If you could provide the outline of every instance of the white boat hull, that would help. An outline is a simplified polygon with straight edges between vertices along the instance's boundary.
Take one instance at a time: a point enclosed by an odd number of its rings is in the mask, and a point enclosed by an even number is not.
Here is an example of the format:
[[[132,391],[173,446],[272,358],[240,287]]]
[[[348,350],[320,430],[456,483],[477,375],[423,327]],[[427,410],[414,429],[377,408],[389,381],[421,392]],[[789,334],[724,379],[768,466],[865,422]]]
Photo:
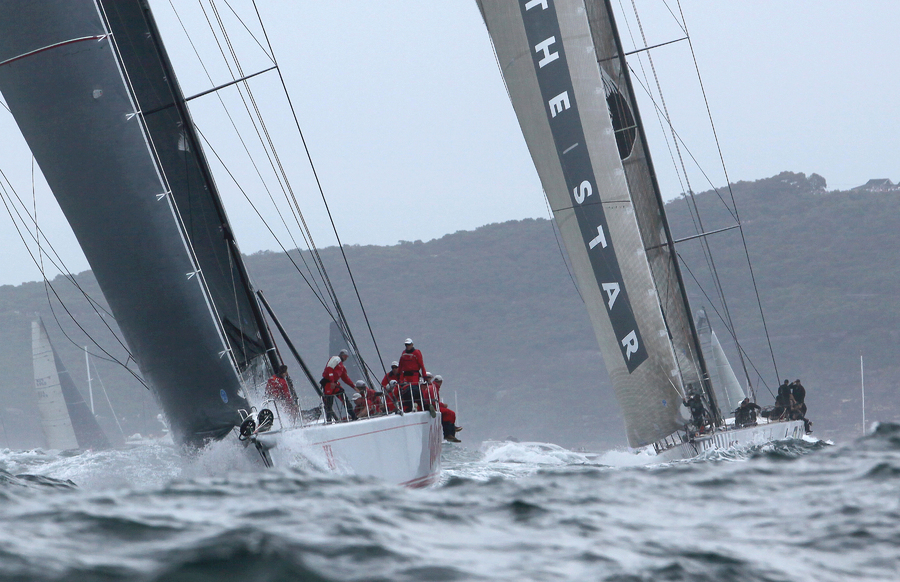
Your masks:
[[[805,434],[804,422],[799,420],[764,423],[755,426],[719,431],[712,434],[695,437],[693,441],[681,443],[657,454],[657,461],[662,462],[689,459],[713,450],[723,450],[755,446],[777,441],[802,438]]]
[[[338,473],[377,477],[385,481],[411,487],[423,487],[436,483],[440,474],[440,461],[443,435],[440,416],[434,417],[428,412],[416,412],[403,415],[390,415],[341,423],[327,424],[323,423],[256,434],[253,439],[266,450],[274,466],[291,466],[306,461]]]

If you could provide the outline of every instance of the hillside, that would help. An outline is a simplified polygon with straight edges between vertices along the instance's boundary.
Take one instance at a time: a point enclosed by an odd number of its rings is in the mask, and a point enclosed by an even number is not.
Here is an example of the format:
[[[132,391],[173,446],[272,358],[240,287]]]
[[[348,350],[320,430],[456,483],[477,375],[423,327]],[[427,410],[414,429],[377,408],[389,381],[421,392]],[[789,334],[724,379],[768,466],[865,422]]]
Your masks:
[[[445,376],[444,395],[458,406],[465,441],[512,437],[594,449],[624,445],[622,423],[582,303],[567,272],[549,220],[524,220],[487,226],[425,242],[405,242],[389,247],[353,246],[345,248],[385,362],[398,358],[404,337],[411,336],[424,353],[428,369]],[[804,380],[817,435],[835,438],[860,430],[859,353],[866,355],[868,418],[900,421],[892,390],[900,371],[893,354],[900,342],[896,296],[900,274],[889,251],[898,241],[900,197],[892,193],[826,192],[822,177],[785,173],[768,179],[733,184],[780,375]],[[0,416],[10,447],[32,447],[41,445],[39,422],[31,391],[30,321],[34,313],[42,314],[55,345],[77,381],[84,376],[84,357],[78,347],[91,343],[54,299],[55,319],[42,282],[0,287],[0,394],[4,398]],[[247,257],[248,267],[315,373],[327,359],[328,317],[282,253],[266,252]],[[736,229],[709,237],[741,342],[770,388],[777,383]],[[126,433],[157,431],[155,404],[144,389],[117,364],[94,360]],[[52,284],[83,328],[117,358],[124,359],[122,350],[75,287],[59,277]],[[363,350],[372,361],[376,358],[336,247],[321,250]],[[733,224],[718,195],[730,202],[729,192],[697,194],[706,232]],[[695,241],[678,246],[685,263],[710,293],[707,265]],[[667,208],[676,239],[695,233],[685,200],[672,201]],[[686,270],[692,305],[721,308],[705,298]],[[89,271],[76,277],[91,297],[101,298]],[[95,398],[106,430],[117,430],[95,391]],[[710,308],[711,319],[725,345],[727,333]],[[761,403],[773,400],[764,386],[758,387]],[[72,341],[62,336],[56,317]]]

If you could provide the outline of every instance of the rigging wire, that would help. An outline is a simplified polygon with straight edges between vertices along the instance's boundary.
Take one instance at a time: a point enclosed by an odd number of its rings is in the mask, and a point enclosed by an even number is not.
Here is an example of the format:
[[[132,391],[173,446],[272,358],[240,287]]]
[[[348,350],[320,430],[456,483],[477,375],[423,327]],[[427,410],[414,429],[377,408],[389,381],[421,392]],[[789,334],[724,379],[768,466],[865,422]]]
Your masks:
[[[706,107],[712,130],[731,198],[737,215],[737,209],[733,190],[730,183],[724,158],[714,125],[711,112],[694,50],[690,36],[687,32],[687,27],[680,0],[676,0],[682,20],[693,60]],[[748,248],[739,216],[737,221],[754,289],[775,373],[776,379],[780,378],[778,372],[776,359],[769,334],[756,280],[753,270]]]
[[[145,387],[150,388],[147,384],[138,374],[107,351],[78,321],[62,299],[53,284],[47,279],[40,262],[28,245],[19,225],[20,220],[24,226],[25,222],[18,210],[13,204],[4,184],[0,181],[0,198],[12,221],[18,235],[35,265],[41,270],[45,283],[45,289],[51,291],[73,322],[96,347],[108,357],[93,354],[97,358],[117,364],[124,368]],[[50,306],[55,319],[66,339],[79,348],[83,349],[81,345],[69,336],[62,327],[54,311],[51,302]],[[12,190],[11,184],[0,169],[0,174]],[[133,359],[129,352],[129,360]],[[13,214],[14,210],[18,220]],[[48,291],[48,301],[50,300]]]
[[[367,314],[361,298],[357,284],[342,244],[320,180],[311,156],[309,148],[297,117],[293,102],[287,89],[286,83],[279,67],[277,71],[286,98],[290,107],[293,119],[305,151],[321,197],[327,213],[341,253],[367,326],[375,349],[382,367],[386,371],[382,357]],[[270,53],[275,59],[275,53],[258,9],[256,0],[251,0]]]
[[[312,234],[301,211],[297,200],[273,142],[261,113],[257,105],[251,89],[245,80],[243,84],[254,110],[255,115],[250,113],[249,108],[244,100],[245,107],[253,122],[258,135],[262,143],[262,136],[258,134],[261,129],[264,135],[266,140],[263,144],[272,165],[274,157],[273,172],[274,170],[290,207],[292,201],[294,210],[295,220],[298,216],[302,225],[301,230],[304,231],[304,237],[310,249],[326,289],[338,315],[337,324],[343,335],[353,348],[355,358],[359,361],[361,368],[367,368],[363,360],[358,347],[343,313],[338,297],[316,246],[312,238]],[[243,77],[243,70],[241,66],[236,52],[233,46],[213,0],[209,0],[210,6],[213,13],[220,28],[223,37],[229,49],[230,54],[240,76]],[[230,66],[216,34],[215,30],[211,28],[211,31],[216,38],[221,53],[230,71]],[[347,264],[348,271],[353,281],[352,272]],[[315,170],[310,157],[310,163],[315,176]],[[360,304],[365,316],[365,311],[360,298]],[[290,98],[285,89],[285,93],[290,104]],[[309,158],[309,153],[307,149],[307,155]],[[359,297],[358,289],[357,291],[357,297]],[[366,317],[367,325],[369,319]],[[241,94],[242,99],[244,99],[242,92]],[[207,21],[209,24],[209,19],[207,16]],[[336,228],[334,233],[337,235]],[[277,170],[274,168],[277,164]],[[343,247],[341,251],[343,255]],[[376,350],[378,349],[376,342]],[[333,220],[332,227],[334,228]],[[340,240],[338,236],[339,245]]]
[[[736,336],[733,322],[720,278],[718,274],[713,254],[706,239],[700,239],[700,243],[708,265],[715,288],[724,310],[728,323],[732,328],[732,335]],[[687,192],[696,214],[695,228],[699,225],[698,234],[705,232],[702,219],[690,181],[682,153],[673,131],[673,140],[676,152],[687,187]],[[672,124],[655,66],[652,56],[649,52],[645,55],[648,60],[663,110],[663,115],[671,129]],[[647,45],[646,37],[643,26],[635,1],[631,1],[632,6],[643,43]],[[739,352],[739,357],[749,384],[749,373],[743,361],[743,357]],[[685,29],[685,35],[690,44],[690,38]]]

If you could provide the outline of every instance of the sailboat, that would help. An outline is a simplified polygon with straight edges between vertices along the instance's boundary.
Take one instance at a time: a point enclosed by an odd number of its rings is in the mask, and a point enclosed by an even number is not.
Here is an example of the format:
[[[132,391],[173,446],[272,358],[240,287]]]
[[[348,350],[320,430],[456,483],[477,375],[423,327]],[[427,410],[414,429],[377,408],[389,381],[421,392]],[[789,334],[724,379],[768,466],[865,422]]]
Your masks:
[[[241,255],[186,102],[148,4],[143,0],[60,0],[48,4],[14,0],[0,4],[0,91],[82,248],[140,373],[157,398],[176,442],[196,449],[211,440],[239,439],[237,427],[256,426],[240,442],[265,465],[288,463],[304,451],[323,454],[329,467],[411,485],[433,483],[440,471],[440,421],[424,411],[341,424],[293,422],[268,408],[265,423],[257,418],[264,410],[250,401],[254,390],[283,363]],[[302,444],[281,455],[291,441]]]
[[[42,320],[38,318],[32,322],[32,341],[34,376],[34,388],[41,420],[41,425],[49,448],[58,450],[91,449],[106,449],[110,447],[109,441],[52,345]]]
[[[802,421],[764,423],[737,429],[720,410],[686,292],[620,40],[609,0],[477,0],[495,51],[506,87],[569,257],[618,400],[624,412],[627,441],[632,448],[650,448],[663,460],[693,457],[709,449],[795,438],[805,434]],[[711,418],[712,428],[702,433],[685,427],[690,420],[682,401],[699,395]]]

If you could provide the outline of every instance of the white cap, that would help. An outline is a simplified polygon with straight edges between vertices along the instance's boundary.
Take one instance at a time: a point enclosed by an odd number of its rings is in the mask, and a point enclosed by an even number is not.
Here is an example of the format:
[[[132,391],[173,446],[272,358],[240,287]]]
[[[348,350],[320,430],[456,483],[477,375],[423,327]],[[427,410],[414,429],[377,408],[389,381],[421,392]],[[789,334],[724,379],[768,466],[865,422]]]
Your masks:
[[[349,357],[349,351],[346,349],[341,349],[338,355],[340,356],[345,355]]]
[[[353,400],[356,400],[362,398],[362,395],[358,393],[356,393],[351,396],[352,401]]]
[[[427,373],[426,376],[426,378],[434,378],[434,375],[431,373]]]
[[[391,363],[391,367],[399,367],[399,363],[396,361],[392,361]]]
[[[355,387],[358,388],[364,388],[366,387],[366,383],[362,380],[358,380],[357,382],[356,380]]]
[[[395,380],[391,380],[388,385],[390,386],[394,386],[398,385],[398,382]]]
[[[440,375],[436,375],[435,377],[434,375],[434,381],[443,382],[443,380],[441,376]]]
[[[405,345],[409,345],[413,344],[413,340],[410,338],[406,338],[406,339],[404,342]]]

